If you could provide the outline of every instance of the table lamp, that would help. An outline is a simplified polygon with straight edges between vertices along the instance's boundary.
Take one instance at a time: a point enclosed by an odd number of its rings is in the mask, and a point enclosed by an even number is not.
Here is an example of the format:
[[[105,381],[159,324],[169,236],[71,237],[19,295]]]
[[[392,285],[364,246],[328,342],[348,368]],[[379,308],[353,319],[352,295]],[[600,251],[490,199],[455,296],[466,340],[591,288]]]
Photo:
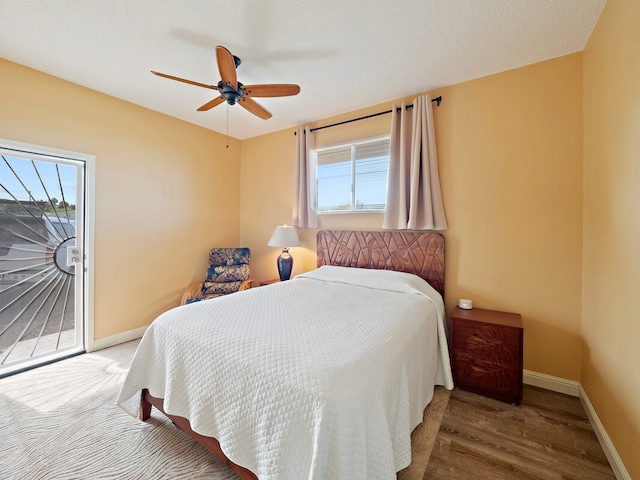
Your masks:
[[[283,281],[290,279],[293,263],[293,259],[289,253],[289,248],[299,246],[301,245],[295,229],[293,226],[284,225],[276,227],[268,243],[268,246],[277,247],[282,247],[282,252],[277,259],[277,263],[280,280]]]

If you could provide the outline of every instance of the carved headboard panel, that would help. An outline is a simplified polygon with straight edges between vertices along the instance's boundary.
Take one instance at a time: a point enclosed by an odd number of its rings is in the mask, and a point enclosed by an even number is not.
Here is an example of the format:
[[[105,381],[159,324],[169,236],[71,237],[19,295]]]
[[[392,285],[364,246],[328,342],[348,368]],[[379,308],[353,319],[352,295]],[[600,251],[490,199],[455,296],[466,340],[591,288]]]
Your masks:
[[[427,232],[354,231],[320,230],[317,234],[317,266],[330,265],[365,268],[394,270],[416,274],[424,279],[430,284],[444,297],[444,238],[441,233]]]

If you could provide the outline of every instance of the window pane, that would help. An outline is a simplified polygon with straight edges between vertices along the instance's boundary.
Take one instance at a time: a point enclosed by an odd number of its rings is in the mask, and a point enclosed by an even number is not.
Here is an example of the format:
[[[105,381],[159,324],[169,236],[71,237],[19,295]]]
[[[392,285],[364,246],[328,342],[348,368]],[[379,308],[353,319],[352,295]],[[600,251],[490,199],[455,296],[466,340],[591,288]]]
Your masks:
[[[318,164],[317,171],[317,211],[339,211],[351,209],[351,161],[343,162],[338,163],[331,163],[323,165]]]
[[[389,148],[389,138],[377,140],[357,144],[355,156],[356,160],[354,185],[355,183],[356,203],[355,210],[384,210],[386,203],[386,196]]]
[[[358,160],[356,160],[356,168],[355,185],[356,201],[355,210],[384,210],[386,203],[388,156],[380,157]]]
[[[380,140],[372,141],[365,143],[361,143],[356,145],[356,159],[370,158],[374,157],[387,156],[389,155],[389,150],[390,140],[388,138]]]
[[[341,147],[332,148],[320,151],[317,155],[317,161],[318,165],[322,165],[335,163],[339,163],[350,162],[352,154],[351,151],[351,146],[343,146]]]

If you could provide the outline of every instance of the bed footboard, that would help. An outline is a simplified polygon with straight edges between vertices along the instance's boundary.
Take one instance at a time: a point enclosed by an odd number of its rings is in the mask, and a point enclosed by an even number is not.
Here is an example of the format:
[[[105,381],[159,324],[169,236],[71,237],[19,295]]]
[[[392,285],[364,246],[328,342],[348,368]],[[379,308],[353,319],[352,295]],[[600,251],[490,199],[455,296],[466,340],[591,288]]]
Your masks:
[[[189,421],[185,418],[168,414],[164,411],[162,398],[157,398],[150,395],[147,389],[143,389],[141,396],[141,401],[139,413],[139,418],[143,421],[148,420],[151,414],[151,408],[154,406],[180,428],[187,433],[206,449],[224,463],[244,480],[258,480],[258,478],[254,473],[243,467],[231,461],[223,452],[217,439],[204,436],[192,430]]]

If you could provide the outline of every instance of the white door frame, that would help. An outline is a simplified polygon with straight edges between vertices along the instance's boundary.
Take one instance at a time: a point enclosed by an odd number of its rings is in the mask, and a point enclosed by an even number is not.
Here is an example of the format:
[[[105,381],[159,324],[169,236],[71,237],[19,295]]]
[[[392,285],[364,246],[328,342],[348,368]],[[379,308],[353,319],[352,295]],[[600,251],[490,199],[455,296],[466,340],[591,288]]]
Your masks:
[[[95,155],[16,141],[0,138],[0,147],[21,152],[34,153],[49,156],[56,156],[84,162],[85,166],[84,211],[84,273],[84,296],[83,300],[84,336],[84,345],[87,352],[94,351],[94,258],[95,236],[95,182],[96,160]]]

